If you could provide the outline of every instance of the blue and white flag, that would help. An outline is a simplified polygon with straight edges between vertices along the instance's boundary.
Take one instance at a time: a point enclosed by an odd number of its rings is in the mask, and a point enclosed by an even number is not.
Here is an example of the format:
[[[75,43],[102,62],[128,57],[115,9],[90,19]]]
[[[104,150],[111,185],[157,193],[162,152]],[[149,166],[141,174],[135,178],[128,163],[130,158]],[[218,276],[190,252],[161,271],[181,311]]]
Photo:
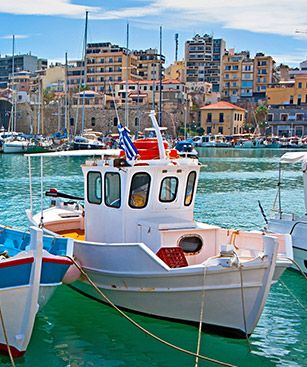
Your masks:
[[[127,129],[121,125],[120,121],[118,124],[119,140],[119,147],[125,151],[127,159],[130,160],[135,160],[138,154],[139,154],[138,151],[129,137]]]

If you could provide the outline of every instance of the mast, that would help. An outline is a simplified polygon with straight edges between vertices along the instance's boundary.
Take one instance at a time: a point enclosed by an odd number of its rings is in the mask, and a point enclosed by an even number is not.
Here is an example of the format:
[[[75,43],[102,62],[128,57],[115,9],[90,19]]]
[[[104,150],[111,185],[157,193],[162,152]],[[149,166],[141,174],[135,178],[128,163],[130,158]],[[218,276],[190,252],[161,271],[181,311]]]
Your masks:
[[[159,126],[162,126],[162,26],[160,26],[160,54],[159,73],[159,114],[158,116]]]
[[[85,27],[84,38],[84,81],[83,85],[82,104],[82,118],[81,131],[83,134],[85,123],[85,93],[87,78],[87,60],[86,56],[87,46],[87,38],[88,18],[88,11],[86,11]]]
[[[126,49],[126,81],[125,86],[126,90],[125,99],[125,125],[128,129],[129,125],[129,115],[128,96],[128,91],[129,85],[128,81],[129,75],[129,23],[127,23],[127,30]]]
[[[40,129],[41,131],[41,79],[39,74],[38,79],[38,106],[37,123],[37,134],[39,134],[41,133]]]
[[[64,126],[68,134],[69,129],[68,126],[68,82],[67,77],[68,69],[67,52],[65,54],[65,78],[64,83],[65,87],[64,104],[65,102],[64,113]]]
[[[12,131],[15,131],[16,127],[16,116],[17,118],[16,109],[17,100],[16,96],[15,83],[14,79],[15,77],[15,59],[14,61],[15,55],[15,35],[13,35],[12,44],[12,92],[13,97],[12,118],[12,122],[11,127]]]

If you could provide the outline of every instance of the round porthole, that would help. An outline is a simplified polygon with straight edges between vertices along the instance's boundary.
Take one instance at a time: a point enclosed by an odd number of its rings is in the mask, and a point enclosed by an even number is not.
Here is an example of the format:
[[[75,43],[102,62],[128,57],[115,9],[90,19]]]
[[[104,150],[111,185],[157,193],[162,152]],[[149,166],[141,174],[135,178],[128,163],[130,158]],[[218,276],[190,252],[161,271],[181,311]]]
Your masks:
[[[190,254],[201,252],[200,251],[203,245],[203,242],[201,237],[196,235],[184,235],[184,236],[180,238],[178,245],[178,246],[182,248],[185,253]]]

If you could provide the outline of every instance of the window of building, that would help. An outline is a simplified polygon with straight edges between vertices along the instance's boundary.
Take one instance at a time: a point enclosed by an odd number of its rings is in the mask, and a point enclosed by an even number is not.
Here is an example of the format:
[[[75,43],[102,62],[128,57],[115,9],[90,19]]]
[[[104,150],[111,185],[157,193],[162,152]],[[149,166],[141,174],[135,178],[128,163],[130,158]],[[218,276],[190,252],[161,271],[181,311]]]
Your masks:
[[[280,113],[280,120],[283,121],[288,121],[288,114],[286,114],[282,113],[281,115]]]
[[[223,127],[219,127],[218,129],[218,133],[223,134]]]
[[[212,121],[212,113],[208,113],[207,116],[207,122],[211,123]]]
[[[211,134],[212,132],[212,128],[213,127],[209,126],[207,128],[207,134]]]
[[[96,123],[96,119],[97,118],[93,117],[91,119],[91,126],[94,127]]]
[[[219,122],[224,122],[224,113],[219,113]]]
[[[304,130],[303,126],[296,126],[295,129],[295,135],[298,136],[303,136],[303,132]]]
[[[105,195],[104,196],[105,201],[105,205],[109,207],[119,208],[121,205],[121,190],[120,177],[119,173],[113,172],[109,172],[105,174],[104,191]]]
[[[302,97],[301,95],[298,95],[297,100],[297,105],[301,105]]]
[[[114,117],[113,122],[113,126],[117,126],[118,124],[118,118],[116,117]]]
[[[298,88],[302,88],[302,82],[298,82]]]
[[[166,177],[162,180],[160,189],[159,200],[162,202],[172,202],[176,199],[178,186],[178,178],[174,177]]]
[[[87,176],[87,199],[89,203],[94,204],[101,204],[102,201],[101,176],[100,172],[89,172]]]
[[[268,112],[267,119],[269,122],[272,121],[273,121],[273,114],[269,113]]]
[[[149,195],[150,185],[151,179],[149,174],[145,173],[136,173],[132,178],[130,191],[129,198],[129,205],[131,208],[135,208],[140,209],[146,207],[148,201]]]
[[[197,172],[193,171],[189,173],[187,181],[185,195],[184,204],[185,206],[189,206],[192,203],[193,199],[194,190],[196,179],[196,173]]]
[[[297,113],[296,116],[296,121],[303,121],[304,119],[304,114],[302,113]]]
[[[293,95],[291,95],[290,98],[289,103],[292,104],[293,104],[294,100]]]
[[[139,126],[139,119],[137,116],[135,119],[135,126]]]

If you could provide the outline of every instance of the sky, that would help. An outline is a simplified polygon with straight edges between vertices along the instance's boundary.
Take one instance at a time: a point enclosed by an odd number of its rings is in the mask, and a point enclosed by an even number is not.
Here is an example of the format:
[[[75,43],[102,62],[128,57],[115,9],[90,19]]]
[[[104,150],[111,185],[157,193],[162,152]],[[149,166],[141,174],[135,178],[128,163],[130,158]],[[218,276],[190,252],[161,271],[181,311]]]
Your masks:
[[[69,59],[74,60],[82,58],[85,11],[89,11],[88,42],[110,42],[125,47],[127,22],[129,25],[129,49],[159,48],[159,27],[163,30],[162,45],[163,53],[166,57],[166,66],[175,61],[175,33],[179,34],[178,60],[184,58],[184,43],[197,33],[202,35],[206,33],[225,40],[227,49],[234,47],[236,51],[249,50],[253,57],[257,51],[273,56],[277,64],[282,63],[294,67],[307,58],[307,0],[297,0],[293,2],[286,0],[0,0],[0,56],[12,55],[12,34],[15,34],[15,54],[29,53],[52,62],[58,61],[63,62],[66,51]]]

